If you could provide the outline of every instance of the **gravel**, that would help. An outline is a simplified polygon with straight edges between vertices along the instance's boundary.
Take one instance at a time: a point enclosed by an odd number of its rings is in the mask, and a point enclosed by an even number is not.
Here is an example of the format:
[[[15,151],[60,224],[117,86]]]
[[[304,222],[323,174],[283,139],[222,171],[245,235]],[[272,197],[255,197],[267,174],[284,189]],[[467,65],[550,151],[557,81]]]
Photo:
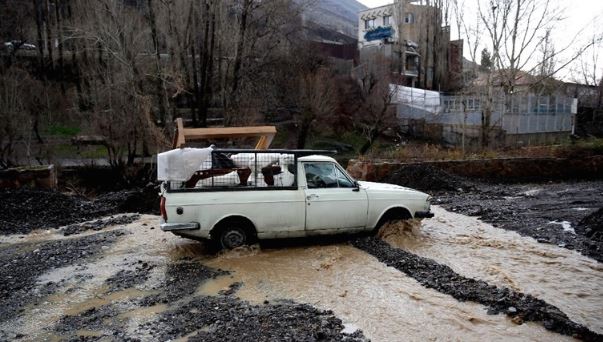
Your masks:
[[[499,228],[514,231],[522,235],[531,237],[542,243],[552,244],[565,248],[575,250],[598,261],[603,262],[603,235],[601,226],[603,201],[603,182],[599,181],[589,182],[569,182],[538,184],[493,185],[481,184],[467,194],[453,191],[434,193],[435,203],[441,205],[448,210],[471,216],[477,216],[483,221],[490,223]]]
[[[438,168],[429,165],[415,164],[410,164],[401,167],[383,180],[382,182],[404,186],[423,191],[435,191],[448,190],[457,191],[459,188],[465,190],[474,188],[474,184],[465,178],[452,174]]]
[[[0,234],[26,234],[36,229],[51,229],[83,222],[118,213],[138,213],[159,214],[159,203],[158,192],[153,185],[144,188],[107,193],[92,200],[81,196],[65,194],[60,192],[28,189],[8,190],[0,190]],[[93,224],[81,229],[73,227],[63,230],[68,235],[95,228]]]
[[[163,283],[153,289],[159,293],[139,299],[129,300],[91,308],[77,315],[64,316],[55,327],[55,332],[68,339],[79,339],[78,331],[82,329],[93,331],[100,334],[99,338],[108,338],[120,340],[136,339],[140,336],[150,336],[152,340],[171,340],[187,336],[190,341],[240,341],[245,340],[260,341],[367,341],[362,332],[357,331],[350,335],[342,333],[344,327],[341,321],[330,311],[319,310],[309,305],[285,301],[256,305],[236,299],[232,295],[242,285],[235,283],[219,296],[196,296],[196,291],[203,282],[229,273],[224,271],[209,268],[192,259],[183,259],[168,265]],[[134,328],[133,336],[126,330],[121,315],[135,307],[153,306],[159,304],[166,304],[169,308],[150,321],[139,325]],[[106,281],[110,286],[122,280],[130,279],[128,273],[120,273]],[[137,272],[142,272],[152,266],[141,263]],[[130,282],[128,286],[135,285]]]
[[[28,243],[16,244],[5,247],[0,247],[0,321],[4,321],[21,312],[28,304],[36,302],[54,291],[57,284],[50,282],[43,284],[33,291],[38,277],[50,269],[85,262],[94,257],[102,250],[102,246],[109,246],[120,236],[124,234],[123,230],[110,231],[80,238],[38,243]]]

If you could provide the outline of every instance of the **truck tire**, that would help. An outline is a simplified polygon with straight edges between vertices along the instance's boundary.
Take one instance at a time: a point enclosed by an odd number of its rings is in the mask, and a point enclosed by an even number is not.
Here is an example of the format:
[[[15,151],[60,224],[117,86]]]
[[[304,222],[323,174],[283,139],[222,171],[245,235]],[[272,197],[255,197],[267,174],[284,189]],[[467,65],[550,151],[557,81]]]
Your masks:
[[[219,246],[223,249],[232,249],[246,245],[249,243],[249,237],[244,228],[237,227],[228,227],[221,230],[219,236]]]

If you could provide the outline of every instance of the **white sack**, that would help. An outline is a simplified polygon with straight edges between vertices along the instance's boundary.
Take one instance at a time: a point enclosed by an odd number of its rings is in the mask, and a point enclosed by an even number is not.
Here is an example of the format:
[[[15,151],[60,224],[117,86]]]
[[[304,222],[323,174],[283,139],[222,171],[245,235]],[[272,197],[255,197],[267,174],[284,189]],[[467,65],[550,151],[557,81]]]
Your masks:
[[[196,187],[213,187],[236,186],[240,184],[240,179],[237,172],[233,170],[233,172],[220,176],[216,176],[201,180],[197,182]]]
[[[292,186],[294,183],[295,179],[295,175],[290,172],[286,167],[281,173],[274,176],[274,186],[280,186],[285,187]]]
[[[249,168],[254,170],[256,165],[256,153],[240,153],[230,156],[236,166],[240,168]],[[280,160],[281,154],[277,153],[257,153],[257,166],[259,170],[263,168],[271,165]]]
[[[185,148],[172,150],[158,154],[157,159],[157,179],[161,181],[186,181],[191,178],[195,171],[199,170],[201,166],[206,164],[211,166],[211,157],[212,147],[200,149],[198,148]]]

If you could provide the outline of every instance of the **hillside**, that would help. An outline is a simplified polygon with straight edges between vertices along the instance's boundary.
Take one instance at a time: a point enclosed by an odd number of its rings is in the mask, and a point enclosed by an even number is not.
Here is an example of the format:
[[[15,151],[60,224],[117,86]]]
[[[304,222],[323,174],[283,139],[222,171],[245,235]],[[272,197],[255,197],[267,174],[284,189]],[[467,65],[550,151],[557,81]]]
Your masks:
[[[309,21],[315,22],[327,28],[355,38],[357,35],[357,29],[358,21],[357,16],[358,12],[368,8],[355,0],[298,0],[306,9],[304,12],[305,19]]]

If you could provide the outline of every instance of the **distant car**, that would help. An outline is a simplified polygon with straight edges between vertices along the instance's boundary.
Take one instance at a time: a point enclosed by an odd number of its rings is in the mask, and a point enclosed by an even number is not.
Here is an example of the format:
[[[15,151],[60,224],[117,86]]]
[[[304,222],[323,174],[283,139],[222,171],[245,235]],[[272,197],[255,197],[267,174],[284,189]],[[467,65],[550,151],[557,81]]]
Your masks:
[[[14,41],[5,42],[4,44],[4,48],[9,51],[11,51],[15,49],[15,47],[18,47],[18,49],[29,50],[34,50],[37,48],[36,45],[28,43],[21,43],[21,41],[17,40],[12,40]]]
[[[200,159],[196,161],[185,156],[186,151],[173,150],[172,155],[162,155],[158,157],[159,178],[167,181],[162,184],[160,208],[161,212],[161,229],[183,237],[211,239],[222,248],[231,249],[263,239],[298,237],[367,231],[374,230],[391,220],[434,217],[430,210],[430,196],[422,192],[396,185],[359,181],[354,180],[332,157],[314,154],[322,151],[294,150],[210,150],[204,162]],[[175,182],[166,180],[170,174],[179,170],[164,169],[164,163],[170,161],[178,165],[199,165],[200,171],[196,171],[192,180],[184,181],[188,175]]]

